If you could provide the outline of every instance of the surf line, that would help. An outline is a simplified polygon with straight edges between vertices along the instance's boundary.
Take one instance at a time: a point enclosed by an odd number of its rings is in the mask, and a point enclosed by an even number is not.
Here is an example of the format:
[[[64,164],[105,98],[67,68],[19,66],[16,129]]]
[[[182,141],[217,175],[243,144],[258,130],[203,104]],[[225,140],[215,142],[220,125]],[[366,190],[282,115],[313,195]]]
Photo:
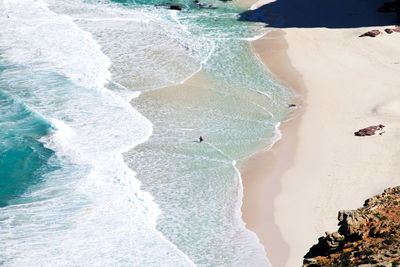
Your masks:
[[[224,157],[228,159],[230,162],[231,163],[234,165],[236,164],[236,161],[230,157],[230,156],[225,153],[220,149],[214,145],[208,142],[204,141],[202,143],[206,144],[212,148]]]

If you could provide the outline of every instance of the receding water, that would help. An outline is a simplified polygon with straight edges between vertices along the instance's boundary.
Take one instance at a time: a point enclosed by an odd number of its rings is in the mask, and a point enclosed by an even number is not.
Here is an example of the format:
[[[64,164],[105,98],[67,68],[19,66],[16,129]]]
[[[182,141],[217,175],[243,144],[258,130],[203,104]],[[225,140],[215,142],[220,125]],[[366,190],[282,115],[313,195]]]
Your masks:
[[[244,227],[240,210],[242,194],[241,178],[235,164],[258,150],[271,144],[279,135],[277,127],[286,116],[290,92],[271,79],[268,72],[251,50],[248,40],[266,31],[261,25],[236,20],[240,10],[233,2],[203,1],[216,8],[199,8],[193,1],[173,1],[183,6],[182,12],[167,9],[168,1],[99,1],[69,0],[61,1],[5,0],[0,3],[0,72],[0,125],[1,129],[0,180],[0,261],[7,266],[109,266],[269,266],[264,250],[255,235]],[[204,136],[205,143],[195,142],[200,135]]]

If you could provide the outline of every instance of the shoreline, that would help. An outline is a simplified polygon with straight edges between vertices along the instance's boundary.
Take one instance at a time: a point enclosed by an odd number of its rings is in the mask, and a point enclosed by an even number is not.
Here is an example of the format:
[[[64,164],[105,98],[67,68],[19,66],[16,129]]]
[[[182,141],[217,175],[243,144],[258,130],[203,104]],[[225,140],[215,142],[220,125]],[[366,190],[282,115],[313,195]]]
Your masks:
[[[281,138],[274,143],[250,156],[238,167],[241,174],[243,187],[242,210],[242,219],[248,229],[256,234],[265,251],[272,266],[285,266],[286,262],[289,257],[289,246],[283,237],[280,229],[275,220],[274,209],[275,198],[280,194],[281,190],[280,176],[293,165],[294,155],[297,145],[297,134],[306,97],[307,92],[300,73],[293,66],[287,53],[288,44],[285,38],[286,33],[283,29],[271,28],[271,30],[258,39],[252,40],[249,44],[253,51],[270,73],[273,78],[294,92],[293,102],[298,106],[279,127]],[[245,5],[250,9],[256,9],[271,2],[271,0],[244,0]]]
[[[377,28],[382,31],[387,26],[363,27],[331,28],[302,27],[278,29],[274,28],[264,37],[252,43],[261,60],[278,80],[300,94],[305,103],[301,103],[301,116],[281,125],[282,138],[268,151],[261,151],[245,161],[240,169],[243,177],[244,195],[242,208],[243,218],[247,228],[255,232],[266,249],[267,256],[273,266],[298,266],[302,264],[303,256],[324,232],[336,229],[336,218],[338,210],[358,208],[365,200],[386,188],[400,184],[399,172],[400,168],[396,163],[399,159],[400,144],[396,142],[400,134],[400,95],[396,92],[400,82],[396,75],[400,70],[400,48],[395,46],[400,40],[400,35],[391,35],[383,34],[375,38],[358,38],[361,33]],[[355,137],[353,132],[361,128],[382,123],[386,126],[386,134],[368,137]],[[361,9],[375,12],[376,8],[372,2],[366,5],[360,1]],[[345,9],[342,14],[331,13],[335,16],[334,20],[348,19]],[[356,20],[366,14],[361,12],[350,19]],[[320,25],[324,21],[317,21],[316,25]],[[322,2],[320,8],[326,8]],[[330,18],[317,18],[322,20]]]
[[[285,266],[285,261],[289,256],[289,247],[282,237],[282,233],[274,220],[274,200],[281,191],[280,177],[293,163],[293,158],[292,156],[296,149],[297,138],[296,134],[298,129],[301,118],[301,110],[296,109],[290,116],[288,120],[282,123],[279,129],[282,136],[270,149],[260,151],[249,158],[243,163],[240,169],[242,174],[244,193],[242,209],[243,216],[242,217],[248,229],[256,233],[265,248],[268,258],[274,266]],[[304,108],[303,104],[306,94],[304,85],[300,75],[295,68],[291,65],[290,60],[286,53],[287,45],[285,38],[285,34],[284,30],[275,29],[267,33],[260,39],[251,42],[254,51],[276,80],[291,89],[298,95],[295,100],[297,107]]]

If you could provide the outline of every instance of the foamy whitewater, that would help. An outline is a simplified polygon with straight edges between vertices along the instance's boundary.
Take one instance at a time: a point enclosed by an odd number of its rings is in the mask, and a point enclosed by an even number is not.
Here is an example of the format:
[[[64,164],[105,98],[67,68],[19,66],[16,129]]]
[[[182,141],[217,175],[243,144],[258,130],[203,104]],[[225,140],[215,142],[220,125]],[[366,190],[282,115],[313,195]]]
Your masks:
[[[267,71],[250,49],[248,40],[263,33],[263,26],[236,20],[240,9],[232,3],[203,1],[215,5],[215,9],[198,8],[192,1],[177,1],[185,7],[183,11],[168,10],[164,1],[2,0],[0,4],[0,171],[0,264],[7,266],[270,266],[264,250],[255,234],[246,229],[241,217],[242,186],[237,164],[256,151],[271,144],[279,134],[276,126],[285,119],[290,92],[272,80]],[[206,78],[208,86],[190,88],[182,83],[201,73]],[[207,141],[201,144],[194,141],[202,134]]]

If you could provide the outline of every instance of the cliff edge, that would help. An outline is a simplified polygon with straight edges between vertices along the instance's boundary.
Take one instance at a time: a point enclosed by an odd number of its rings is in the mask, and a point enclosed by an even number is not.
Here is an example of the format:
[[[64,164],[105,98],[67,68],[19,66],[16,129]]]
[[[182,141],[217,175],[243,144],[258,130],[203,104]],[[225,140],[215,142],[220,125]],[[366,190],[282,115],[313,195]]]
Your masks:
[[[317,244],[312,247],[304,257],[303,267],[332,266],[400,266],[400,186],[391,188],[385,190],[383,194],[371,198],[365,201],[364,206],[356,210],[340,211],[338,215],[339,225],[338,231],[333,233],[326,232],[324,236],[319,238]]]

